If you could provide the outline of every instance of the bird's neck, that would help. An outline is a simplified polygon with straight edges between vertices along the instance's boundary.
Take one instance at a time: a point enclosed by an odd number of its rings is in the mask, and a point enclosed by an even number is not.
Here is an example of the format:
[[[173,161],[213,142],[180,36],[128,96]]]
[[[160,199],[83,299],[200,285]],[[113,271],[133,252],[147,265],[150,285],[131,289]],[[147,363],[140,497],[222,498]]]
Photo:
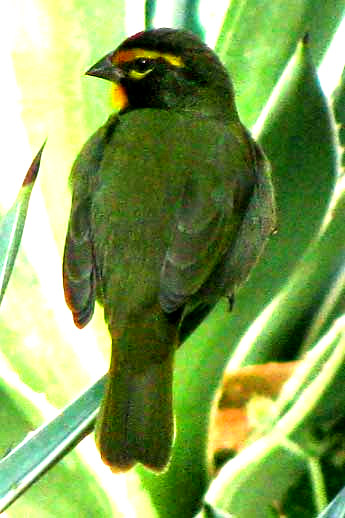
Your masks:
[[[224,91],[222,96],[216,94],[216,92],[211,92],[208,90],[204,92],[202,91],[196,92],[191,92],[190,96],[185,96],[182,103],[176,107],[179,110],[185,112],[194,112],[206,117],[218,120],[224,123],[238,122],[239,118],[233,99],[232,95],[224,95]]]

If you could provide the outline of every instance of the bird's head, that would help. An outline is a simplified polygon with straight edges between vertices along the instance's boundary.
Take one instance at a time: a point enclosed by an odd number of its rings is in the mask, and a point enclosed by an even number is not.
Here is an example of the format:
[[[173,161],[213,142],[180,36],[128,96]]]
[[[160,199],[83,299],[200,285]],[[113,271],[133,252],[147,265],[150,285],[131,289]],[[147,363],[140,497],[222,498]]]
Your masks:
[[[208,47],[196,36],[189,32],[175,29],[162,28],[141,32],[125,40],[116,50],[109,53],[88,70],[86,74],[109,80],[114,83],[114,96],[119,111],[123,111],[140,108],[184,109],[193,110],[215,116],[219,116],[223,119],[237,117],[236,109],[234,104],[232,84],[226,70],[214,52]]]

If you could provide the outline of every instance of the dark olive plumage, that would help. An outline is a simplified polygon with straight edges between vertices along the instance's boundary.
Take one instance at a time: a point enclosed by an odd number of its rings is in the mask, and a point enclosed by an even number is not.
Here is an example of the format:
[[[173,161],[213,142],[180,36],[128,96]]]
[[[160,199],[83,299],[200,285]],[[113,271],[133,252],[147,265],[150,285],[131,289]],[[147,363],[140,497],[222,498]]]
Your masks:
[[[169,461],[173,439],[172,376],[174,351],[222,296],[232,297],[236,289],[244,282],[275,225],[274,203],[267,159],[238,119],[230,78],[216,55],[195,36],[182,30],[160,29],[140,33],[128,39],[89,70],[88,74],[114,81],[126,96],[119,114],[114,114],[85,144],[74,165],[71,177],[73,198],[64,256],[64,290],[77,326],[82,327],[91,319],[96,298],[101,302],[112,339],[112,355],[107,389],[98,420],[96,439],[104,460],[115,471],[125,471],[138,462],[154,470],[162,470]]]

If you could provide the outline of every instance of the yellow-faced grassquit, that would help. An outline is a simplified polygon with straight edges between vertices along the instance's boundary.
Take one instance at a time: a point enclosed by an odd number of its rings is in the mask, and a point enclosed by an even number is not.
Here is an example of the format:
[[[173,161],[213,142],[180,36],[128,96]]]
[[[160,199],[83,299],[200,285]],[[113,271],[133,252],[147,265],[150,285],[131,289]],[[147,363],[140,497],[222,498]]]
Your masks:
[[[72,205],[65,247],[63,271],[65,296],[77,326],[81,328],[91,320],[96,299],[103,305],[105,318],[112,338],[112,355],[106,391],[96,426],[96,440],[103,459],[115,472],[126,471],[138,462],[155,471],[163,470],[170,458],[174,434],[172,390],[174,352],[222,296],[232,300],[235,291],[247,278],[275,225],[274,201],[268,163],[262,151],[241,123],[235,106],[233,88],[227,72],[215,54],[193,34],[182,30],[163,28],[139,33],[129,38],[93,66],[86,74],[109,80],[114,84],[114,97],[118,110],[86,143],[77,158],[71,173]]]

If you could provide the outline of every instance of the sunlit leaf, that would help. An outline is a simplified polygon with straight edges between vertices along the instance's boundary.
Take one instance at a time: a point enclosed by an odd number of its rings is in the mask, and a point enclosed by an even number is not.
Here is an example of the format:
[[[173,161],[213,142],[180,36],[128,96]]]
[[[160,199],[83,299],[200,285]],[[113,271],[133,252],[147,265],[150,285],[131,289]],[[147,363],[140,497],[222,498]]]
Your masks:
[[[330,1],[319,0],[312,2],[308,0],[295,0],[291,3],[280,0],[273,2],[269,0],[260,1],[254,0],[232,0],[230,4],[216,48],[231,73],[235,83],[240,114],[246,124],[251,125],[255,122],[294,51],[297,43],[307,31],[310,35],[312,51],[316,64],[319,64],[339,24],[345,9],[345,0]]]

